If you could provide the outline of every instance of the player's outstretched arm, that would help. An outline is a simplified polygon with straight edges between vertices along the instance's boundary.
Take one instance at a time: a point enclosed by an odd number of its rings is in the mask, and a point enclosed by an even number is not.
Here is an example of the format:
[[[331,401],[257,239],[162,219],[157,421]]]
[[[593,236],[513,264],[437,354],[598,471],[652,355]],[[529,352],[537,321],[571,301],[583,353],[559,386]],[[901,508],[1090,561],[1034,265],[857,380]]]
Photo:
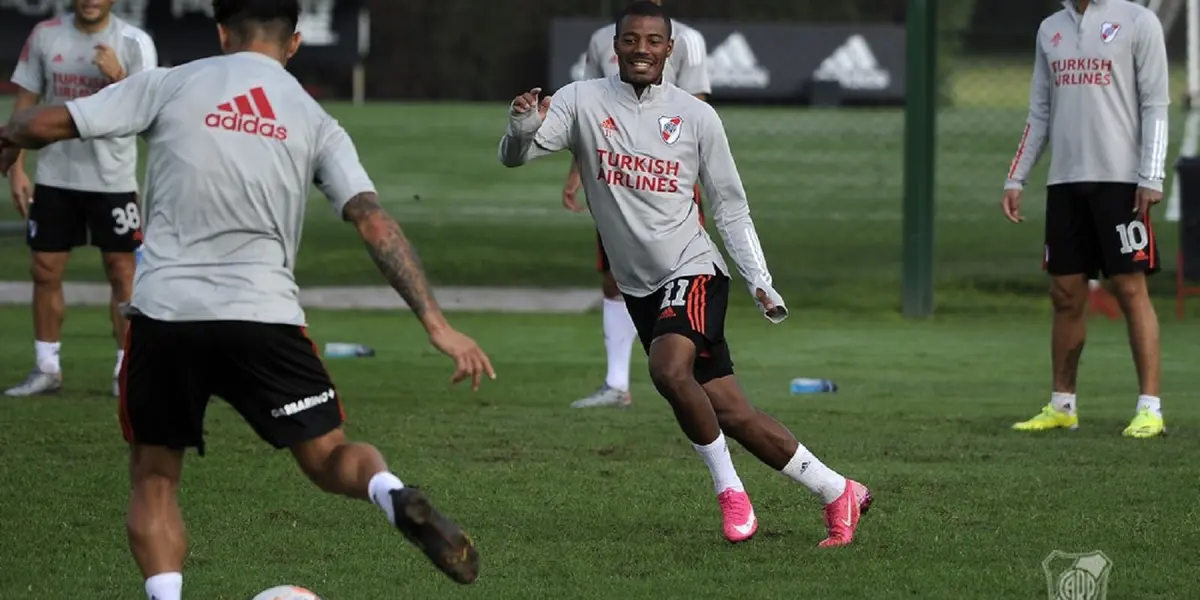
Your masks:
[[[1035,56],[1030,91],[1029,111],[1023,133],[1004,185],[1005,190],[1021,190],[1046,147],[1051,113],[1051,97],[1053,85],[1053,76],[1041,44],[1042,31],[1039,30],[1035,44]]]
[[[537,158],[571,147],[575,136],[575,104],[577,96],[576,88],[578,84],[573,83],[561,88],[552,101],[550,97],[540,98],[541,88],[535,88],[516,97],[510,105],[508,129],[500,142],[498,154],[501,163],[510,168],[517,167]]]
[[[751,293],[767,318],[774,323],[779,323],[787,317],[788,312],[782,297],[772,286],[773,281],[752,220],[744,187],[735,163],[721,119],[711,107],[707,107],[699,124],[700,178],[708,196],[717,228],[739,272],[748,285]]]
[[[454,330],[441,312],[416,252],[395,220],[382,208],[374,192],[362,192],[347,202],[343,210],[344,219],[353,223],[364,242],[372,259],[389,284],[399,293],[427,331],[432,344],[455,361],[456,367],[452,383],[471,377],[474,389],[478,389],[481,378],[485,374],[493,380],[496,376],[489,359],[472,339]]]
[[[3,138],[5,143],[21,149],[38,149],[55,142],[78,137],[79,133],[70,112],[63,106],[34,106],[20,111],[14,114],[4,129]]]

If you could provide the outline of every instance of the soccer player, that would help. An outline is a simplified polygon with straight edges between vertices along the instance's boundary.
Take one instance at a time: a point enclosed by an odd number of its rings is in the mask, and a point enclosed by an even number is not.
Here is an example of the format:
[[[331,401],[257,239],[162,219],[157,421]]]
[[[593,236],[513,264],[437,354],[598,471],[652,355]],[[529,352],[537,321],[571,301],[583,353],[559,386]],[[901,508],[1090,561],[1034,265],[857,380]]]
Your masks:
[[[1043,21],[1038,32],[1028,120],[1004,187],[1002,210],[1011,223],[1021,223],[1022,188],[1048,142],[1053,149],[1047,187],[1044,268],[1050,274],[1053,308],[1051,401],[1033,418],[1013,425],[1014,430],[1031,431],[1078,427],[1076,388],[1077,371],[1085,340],[1089,281],[1103,274],[1110,282],[1125,318],[1140,389],[1133,419],[1122,434],[1136,438],[1152,438],[1165,431],[1160,398],[1159,323],[1147,289],[1146,276],[1159,271],[1159,258],[1150,218],[1150,208],[1161,201],[1166,159],[1168,88],[1167,57],[1161,23],[1153,11],[1126,0],[1081,0],[1064,2],[1064,8]]]
[[[400,531],[454,581],[470,583],[477,577],[478,555],[468,535],[433,508],[424,495],[395,477],[376,448],[346,440],[341,398],[307,333],[293,273],[310,183],[315,182],[340,216],[355,226],[374,262],[422,323],[433,346],[455,360],[454,381],[496,376],[487,357],[473,340],[452,328],[440,311],[416,255],[397,223],[383,210],[349,136],[283,67],[298,49],[299,0],[215,0],[213,10],[224,55],[142,73],[64,106],[36,108],[18,113],[0,134],[0,166],[11,160],[15,148],[35,148],[67,139],[121,138],[141,133],[148,143],[146,246],[136,277],[121,382],[120,423],[131,448],[132,489],[126,518],[130,548],[146,580],[146,594],[154,600],[180,600],[186,537],[177,497],[185,448],[204,452],[204,415],[211,394],[221,397],[236,409],[262,439],[277,448],[288,448],[304,473],[323,491],[374,502]]]
[[[602,320],[607,360],[607,371],[605,382],[590,395],[574,402],[571,407],[580,408],[611,406],[626,407],[631,404],[630,385],[630,363],[633,344],[637,333],[609,267],[609,259],[597,232],[597,267],[602,274]],[[701,33],[672,18],[672,39],[675,49],[663,67],[663,82],[674,84],[704,101],[711,92],[711,85],[706,65],[707,53],[705,41]],[[618,58],[614,51],[615,23],[598,29],[592,36],[585,57],[585,78],[594,79],[615,76],[619,69]],[[573,161],[563,191],[563,206],[575,212],[583,211],[583,207],[576,198],[582,185],[578,163]],[[698,205],[702,199],[697,185],[694,198]],[[699,217],[703,222],[703,213],[701,208]],[[656,4],[662,5],[662,0],[655,0]]]
[[[8,396],[28,396],[61,390],[61,330],[65,314],[62,279],[72,249],[90,243],[100,249],[105,272],[111,287],[111,320],[118,347],[113,377],[113,394],[117,394],[117,373],[121,363],[126,322],[117,307],[130,299],[134,269],[134,253],[142,236],[136,177],[137,155],[136,138],[130,137],[116,139],[68,140],[49,145],[39,153],[34,184],[29,180],[20,156],[8,174],[15,208],[28,220],[27,243],[31,251],[32,298],[36,365],[25,381],[5,391]],[[130,75],[157,67],[157,53],[151,38],[143,31],[110,14],[115,0],[74,0],[74,13],[37,24],[28,38],[11,80],[18,87],[14,113],[39,103],[56,105],[91,94]]]
[[[829,469],[782,425],[750,404],[737,382],[724,330],[730,282],[723,257],[700,223],[691,189],[701,181],[711,203],[711,211],[725,244],[756,301],[770,322],[779,323],[788,316],[784,301],[775,290],[750,216],[746,196],[721,120],[711,106],[663,80],[663,69],[672,52],[671,21],[655,2],[641,1],[630,4],[617,22],[615,45],[620,73],[610,78],[573,82],[539,103],[540,88],[531,90],[513,100],[508,129],[499,146],[500,161],[511,168],[560,150],[569,150],[579,162],[590,209],[609,255],[613,274],[649,358],[650,379],[672,407],[679,425],[709,468],[723,517],[723,533],[731,543],[748,540],[759,526],[753,507],[729,455],[726,433],[762,461],[809,488],[824,504],[828,536],[821,546],[840,546],[852,542],[861,514],[872,503],[868,488]]]

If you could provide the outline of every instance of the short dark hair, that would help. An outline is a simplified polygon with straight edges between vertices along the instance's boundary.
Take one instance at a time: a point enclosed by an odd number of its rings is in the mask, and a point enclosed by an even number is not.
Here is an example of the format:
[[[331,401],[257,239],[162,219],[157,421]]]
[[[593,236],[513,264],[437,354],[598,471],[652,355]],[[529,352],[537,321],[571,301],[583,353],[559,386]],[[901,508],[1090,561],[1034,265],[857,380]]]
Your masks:
[[[281,40],[289,38],[295,33],[300,13],[299,0],[213,0],[214,19],[217,23],[226,27],[230,34],[243,42],[248,42],[257,37],[276,37]]]
[[[654,2],[647,0],[636,0],[629,3],[622,12],[616,16],[616,34],[619,36],[621,32],[621,25],[626,17],[655,17],[663,19],[667,27],[668,38],[672,37],[672,21],[666,10],[660,5]]]

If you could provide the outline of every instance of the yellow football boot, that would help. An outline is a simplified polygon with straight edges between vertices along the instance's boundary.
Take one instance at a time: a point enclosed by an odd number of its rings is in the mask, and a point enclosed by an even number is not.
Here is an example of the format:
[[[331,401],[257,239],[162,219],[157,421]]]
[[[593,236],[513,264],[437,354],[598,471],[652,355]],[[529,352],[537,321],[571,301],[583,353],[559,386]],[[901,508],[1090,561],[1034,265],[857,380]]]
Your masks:
[[[1126,437],[1144,439],[1155,437],[1166,433],[1164,418],[1146,407],[1137,412],[1127,428],[1125,428],[1122,435]]]
[[[1052,404],[1047,404],[1040,413],[1028,420],[1013,424],[1012,429],[1020,431],[1043,431],[1062,428],[1073,430],[1078,428],[1078,415],[1056,409]]]

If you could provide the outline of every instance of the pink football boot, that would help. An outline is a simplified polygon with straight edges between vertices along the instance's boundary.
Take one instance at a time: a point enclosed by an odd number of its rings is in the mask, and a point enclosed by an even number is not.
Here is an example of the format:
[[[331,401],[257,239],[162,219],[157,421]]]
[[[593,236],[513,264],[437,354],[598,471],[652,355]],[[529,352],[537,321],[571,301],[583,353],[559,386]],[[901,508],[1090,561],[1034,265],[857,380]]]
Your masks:
[[[753,537],[757,531],[758,523],[753,507],[746,492],[730,488],[725,490],[718,495],[718,501],[723,515],[723,532],[727,540],[733,543],[743,542]]]
[[[873,500],[868,487],[847,478],[845,490],[841,496],[825,506],[825,517],[828,533],[828,537],[820,543],[818,547],[834,547],[847,545],[851,543],[854,537],[861,515],[867,512]]]

